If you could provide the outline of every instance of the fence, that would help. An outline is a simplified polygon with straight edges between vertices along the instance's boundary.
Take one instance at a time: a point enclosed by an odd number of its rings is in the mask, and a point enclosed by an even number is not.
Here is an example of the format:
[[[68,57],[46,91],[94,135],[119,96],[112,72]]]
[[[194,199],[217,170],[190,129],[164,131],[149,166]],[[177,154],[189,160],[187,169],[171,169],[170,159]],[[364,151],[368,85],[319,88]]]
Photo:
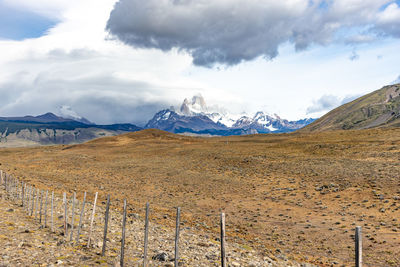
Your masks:
[[[79,246],[93,249],[101,247],[101,256],[106,255],[108,250],[115,252],[115,248],[111,249],[107,246],[109,240],[108,235],[110,234],[110,216],[111,196],[107,195],[104,211],[98,204],[98,192],[95,193],[93,204],[87,200],[87,195],[85,191],[82,203],[76,198],[76,193],[74,192],[69,200],[66,192],[63,193],[62,203],[60,202],[54,191],[42,190],[25,182],[15,178],[0,169],[0,185],[4,186],[7,197],[21,206],[29,216],[33,217],[43,228],[48,228],[53,232],[57,232],[56,226],[62,218],[62,233],[66,241],[68,241],[74,246]],[[119,233],[120,247],[117,255],[120,266],[126,266],[126,252],[127,216],[128,203],[125,198],[123,202],[122,216],[113,215],[112,218],[121,222],[120,227],[121,232]],[[146,202],[143,233],[143,252],[140,257],[142,260],[142,266],[148,266],[149,222],[150,204]],[[219,247],[219,251],[220,266],[227,267],[226,245],[225,214],[221,212],[219,222],[220,228]],[[174,266],[180,265],[180,226],[181,210],[178,206],[176,210],[174,244]],[[362,242],[361,227],[357,226],[355,230],[355,267],[362,267]],[[94,229],[96,224],[102,227],[102,236],[95,236]],[[84,227],[84,218],[90,215],[88,227]],[[101,244],[93,245],[95,239],[97,240],[102,239]],[[155,259],[162,260],[165,255],[159,254]],[[115,231],[111,230],[112,235],[118,233]],[[98,214],[105,214],[102,219]],[[50,205],[50,214],[48,213]]]

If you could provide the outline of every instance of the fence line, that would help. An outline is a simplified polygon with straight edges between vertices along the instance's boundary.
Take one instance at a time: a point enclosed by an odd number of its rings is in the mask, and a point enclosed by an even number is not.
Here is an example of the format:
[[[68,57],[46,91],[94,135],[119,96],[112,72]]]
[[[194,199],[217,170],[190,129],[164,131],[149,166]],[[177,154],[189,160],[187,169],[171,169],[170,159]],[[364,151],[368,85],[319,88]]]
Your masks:
[[[42,226],[42,215],[44,215],[44,223],[43,227],[47,228],[48,194],[48,190],[44,191],[23,181],[21,182],[16,178],[0,169],[0,186],[2,185],[9,199],[13,200],[18,203],[20,199],[21,206],[27,213],[31,217]],[[76,192],[74,192],[71,200],[72,204],[71,215],[71,223],[68,225],[68,204],[67,193],[63,192],[63,198],[62,207],[64,207],[63,229],[65,239],[68,239],[68,227],[70,227],[70,233],[69,240],[73,242],[74,223],[76,198]],[[221,267],[227,267],[226,252],[226,226],[225,222],[226,218],[225,213],[220,213],[220,251]],[[355,263],[356,267],[362,267],[362,235],[361,226],[355,227]],[[124,198],[122,221],[122,229],[121,248],[119,256],[120,258],[120,267],[124,266],[127,207],[127,200]],[[149,224],[150,204],[146,203],[145,215],[144,240],[143,267],[148,266],[147,258],[148,250]],[[110,217],[109,213],[110,209],[111,198],[108,193],[104,217],[104,229],[101,255],[104,256],[106,253],[107,234]],[[177,206],[176,213],[175,250],[174,266],[178,266],[179,262],[179,243],[180,221],[181,209]],[[90,218],[90,227],[88,232],[87,247],[90,248],[96,211],[96,205],[98,197],[97,191],[94,198],[93,206]],[[85,211],[86,199],[86,193],[85,191],[80,212],[79,222],[75,240],[75,244],[78,245],[80,241],[81,231]],[[54,214],[56,210],[54,190],[51,193],[51,212],[50,216],[51,222],[51,231],[54,232]],[[43,200],[44,202],[44,212],[43,209]],[[39,197],[40,199],[40,207],[39,204]]]

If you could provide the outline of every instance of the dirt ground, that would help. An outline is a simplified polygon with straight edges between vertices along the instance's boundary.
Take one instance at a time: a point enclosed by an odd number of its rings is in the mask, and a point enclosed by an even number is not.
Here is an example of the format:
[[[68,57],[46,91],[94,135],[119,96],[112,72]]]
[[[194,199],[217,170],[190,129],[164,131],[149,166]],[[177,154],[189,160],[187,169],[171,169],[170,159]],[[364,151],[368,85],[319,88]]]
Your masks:
[[[5,199],[5,193],[1,189],[0,196],[0,245],[2,249],[0,251],[0,266],[53,266],[57,265],[66,266],[79,266],[108,265],[112,263],[111,257],[100,257],[94,250],[78,249],[65,241],[64,237],[58,233],[51,232],[49,228],[41,228],[39,223],[35,223],[32,217],[28,216],[22,207],[11,201]]]
[[[85,190],[91,195],[98,191],[103,202],[107,193],[111,193],[114,206],[122,208],[122,199],[128,198],[130,210],[142,216],[145,203],[150,201],[152,209],[150,219],[163,225],[173,227],[175,206],[182,207],[183,223],[198,233],[218,234],[219,212],[224,211],[227,215],[227,234],[228,242],[241,244],[261,257],[265,256],[311,263],[322,266],[354,266],[354,229],[357,224],[363,227],[364,266],[400,266],[400,210],[400,129],[381,130],[342,131],[308,134],[256,135],[252,136],[217,138],[196,138],[174,135],[154,130],[95,140],[81,145],[28,148],[0,149],[0,168],[25,181],[43,188],[55,189],[57,193],[77,191],[80,199]]]

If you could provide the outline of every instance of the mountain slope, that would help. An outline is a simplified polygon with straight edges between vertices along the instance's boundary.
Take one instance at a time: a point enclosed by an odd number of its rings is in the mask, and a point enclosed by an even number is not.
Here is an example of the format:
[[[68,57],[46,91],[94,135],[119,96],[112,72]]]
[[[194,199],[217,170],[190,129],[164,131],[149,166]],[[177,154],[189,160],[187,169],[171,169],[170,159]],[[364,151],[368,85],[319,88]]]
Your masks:
[[[313,123],[300,130],[302,131],[318,131],[348,129],[364,129],[380,127],[396,127],[400,126],[400,84],[386,86],[380,89],[341,106],[331,111]]]
[[[13,117],[0,117],[0,147],[11,147],[30,146],[45,145],[82,143],[97,138],[107,136],[114,136],[123,133],[138,131],[143,129],[132,124],[124,124],[102,125],[86,124],[75,120],[62,118],[50,113],[37,116]]]

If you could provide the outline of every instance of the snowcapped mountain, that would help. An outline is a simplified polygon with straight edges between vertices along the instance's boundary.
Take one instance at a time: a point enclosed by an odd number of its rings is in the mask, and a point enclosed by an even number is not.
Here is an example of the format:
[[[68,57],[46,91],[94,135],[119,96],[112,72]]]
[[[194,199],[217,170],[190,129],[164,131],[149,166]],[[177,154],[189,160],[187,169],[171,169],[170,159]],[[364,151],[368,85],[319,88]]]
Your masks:
[[[158,112],[147,124],[144,128],[155,128],[171,132],[178,133],[215,134],[213,135],[236,135],[262,133],[277,133],[294,131],[314,121],[314,119],[305,119],[297,121],[290,121],[282,119],[277,114],[270,115],[261,111],[257,112],[254,116],[243,115],[234,115],[227,112],[214,110],[206,105],[204,98],[200,94],[192,97],[191,101],[185,99],[177,112],[173,107]]]
[[[193,96],[191,102],[187,99],[184,100],[179,110],[178,114],[186,116],[200,116],[198,115],[206,116],[210,119],[215,123],[218,123],[230,127],[234,124],[239,117],[238,115],[233,115],[224,110],[214,110],[206,105],[204,98],[199,94],[194,96]]]

